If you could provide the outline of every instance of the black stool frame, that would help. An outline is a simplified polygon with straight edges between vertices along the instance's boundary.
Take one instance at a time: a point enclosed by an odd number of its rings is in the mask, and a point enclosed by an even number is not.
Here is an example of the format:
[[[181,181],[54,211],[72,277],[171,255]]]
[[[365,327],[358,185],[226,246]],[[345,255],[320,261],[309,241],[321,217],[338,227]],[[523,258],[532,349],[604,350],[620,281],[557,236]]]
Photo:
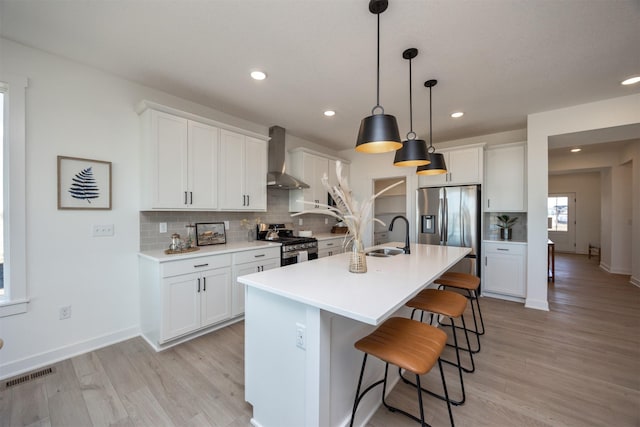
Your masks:
[[[474,330],[466,329],[476,335],[477,348],[470,351],[474,354],[480,352],[481,348],[480,341],[480,336],[485,334],[485,328],[479,302],[477,291],[468,289],[460,288],[453,285],[447,285],[439,284],[438,289],[444,289],[448,287],[462,290],[466,291],[467,297],[470,301],[472,311],[474,326]],[[474,300],[477,310],[480,321],[481,331],[478,327],[478,323],[476,314],[476,310],[474,306]],[[456,326],[457,329],[461,327]]]
[[[387,382],[388,370],[389,363],[385,361],[385,373],[383,379],[373,383],[360,394],[363,376],[365,369],[368,353],[364,353],[363,362],[360,374],[350,423],[350,427],[353,427],[357,407],[362,399],[367,393],[378,385],[383,384],[382,397],[382,403],[390,412],[398,412],[420,423],[421,427],[432,427],[424,421],[424,412],[422,396],[422,390],[424,390],[420,385],[420,375],[416,374],[417,391],[418,395],[418,400],[420,411],[420,418],[405,411],[387,404],[385,399]],[[446,398],[447,405],[451,426],[454,427],[454,423],[450,401],[448,397],[448,393],[441,360],[439,357],[438,362],[444,391]]]

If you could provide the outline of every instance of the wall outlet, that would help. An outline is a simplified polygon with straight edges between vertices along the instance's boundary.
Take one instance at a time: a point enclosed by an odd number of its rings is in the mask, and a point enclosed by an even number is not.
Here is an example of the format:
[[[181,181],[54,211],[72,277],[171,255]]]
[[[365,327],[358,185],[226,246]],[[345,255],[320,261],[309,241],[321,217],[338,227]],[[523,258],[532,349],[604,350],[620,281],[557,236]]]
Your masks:
[[[229,229],[229,221],[224,221],[224,225],[226,231],[227,230]]]
[[[303,225],[303,220],[304,219],[300,218],[298,220],[298,225],[301,226]]]
[[[72,311],[71,310],[71,306],[69,305],[70,306],[65,306],[60,308],[59,311],[59,318],[60,320],[69,319],[71,316]]]
[[[114,225],[112,224],[108,224],[104,225],[93,225],[92,230],[92,236],[95,237],[106,237],[113,236],[114,234]]]
[[[324,221],[325,221],[325,225],[327,225],[329,221],[328,218],[325,218]]]
[[[306,326],[299,323],[296,323],[296,347],[297,347],[304,350],[306,349]]]
[[[166,222],[163,222],[159,223],[159,233],[167,233],[167,224]]]

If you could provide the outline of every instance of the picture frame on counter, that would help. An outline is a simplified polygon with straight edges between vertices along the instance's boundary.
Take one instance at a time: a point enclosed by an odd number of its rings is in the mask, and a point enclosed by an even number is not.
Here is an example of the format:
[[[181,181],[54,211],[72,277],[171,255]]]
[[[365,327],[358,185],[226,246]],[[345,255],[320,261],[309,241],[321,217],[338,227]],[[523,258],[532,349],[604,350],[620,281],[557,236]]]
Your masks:
[[[218,222],[214,223],[196,223],[196,242],[197,246],[202,246],[222,244],[226,244],[226,236],[225,227],[223,222]]]
[[[57,201],[58,210],[112,210],[112,179],[111,175],[112,163],[107,161],[63,156],[57,156],[57,190],[58,194]]]

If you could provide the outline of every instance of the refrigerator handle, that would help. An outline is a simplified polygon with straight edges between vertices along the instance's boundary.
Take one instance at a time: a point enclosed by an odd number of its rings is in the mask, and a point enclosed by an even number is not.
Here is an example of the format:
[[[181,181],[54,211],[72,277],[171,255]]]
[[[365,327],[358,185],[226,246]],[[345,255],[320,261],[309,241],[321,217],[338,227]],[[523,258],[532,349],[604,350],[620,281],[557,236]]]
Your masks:
[[[439,225],[439,236],[440,244],[443,244],[445,239],[444,234],[446,217],[445,214],[445,199],[441,197],[439,205],[439,218],[440,216]]]
[[[448,239],[448,222],[449,218],[448,207],[448,199],[449,198],[445,197],[444,202],[444,229],[443,240],[446,246]]]

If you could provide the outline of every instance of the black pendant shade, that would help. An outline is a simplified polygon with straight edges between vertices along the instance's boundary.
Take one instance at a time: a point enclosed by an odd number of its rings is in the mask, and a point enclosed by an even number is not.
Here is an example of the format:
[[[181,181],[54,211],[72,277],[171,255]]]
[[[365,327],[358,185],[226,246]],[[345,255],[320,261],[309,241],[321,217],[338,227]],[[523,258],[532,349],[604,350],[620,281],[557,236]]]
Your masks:
[[[412,73],[411,60],[415,58],[418,54],[418,49],[414,48],[408,48],[403,53],[403,58],[409,60],[409,96],[410,118],[410,130],[407,135],[407,140],[403,141],[402,147],[396,151],[394,161],[394,166],[405,167],[409,167],[426,165],[430,163],[427,157],[427,149],[425,140],[416,139],[416,135],[413,130],[412,121]]]
[[[385,114],[373,114],[362,119],[359,131],[355,150],[359,152],[368,153],[382,153],[396,150],[402,147],[396,119],[394,116]]]
[[[393,151],[402,147],[400,136],[396,119],[394,116],[384,114],[384,110],[380,104],[380,14],[384,12],[388,6],[388,0],[370,0],[369,5],[369,11],[377,16],[377,96],[376,105],[372,110],[372,115],[364,118],[361,122],[355,149],[356,151],[366,153],[381,153]],[[377,109],[381,110],[379,114],[375,114]]]
[[[428,158],[431,162],[429,164],[418,167],[416,171],[417,175],[438,175],[447,173],[446,165],[444,157],[441,153],[436,153],[432,143],[432,98],[431,94],[433,86],[437,85],[437,80],[432,79],[425,82],[424,86],[429,88],[429,146],[427,150]]]
[[[420,139],[410,139],[403,142],[403,147],[395,152],[394,165],[403,167],[420,166],[429,164],[426,142]]]
[[[416,173],[419,175],[435,175],[447,173],[445,161],[443,154],[434,152],[432,153],[428,153],[428,157],[430,161],[430,163],[426,165],[418,167]]]

